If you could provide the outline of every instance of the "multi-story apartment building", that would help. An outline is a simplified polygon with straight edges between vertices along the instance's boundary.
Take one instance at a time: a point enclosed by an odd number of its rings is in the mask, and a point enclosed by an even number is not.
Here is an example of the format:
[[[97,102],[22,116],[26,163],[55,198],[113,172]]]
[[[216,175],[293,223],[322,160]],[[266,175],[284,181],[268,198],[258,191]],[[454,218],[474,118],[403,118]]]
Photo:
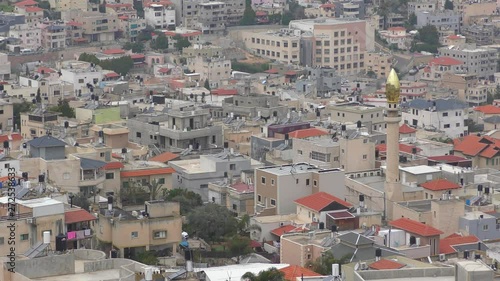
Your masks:
[[[42,22],[43,16],[43,9],[39,7],[38,6],[38,2],[31,0],[23,0],[25,1],[18,2],[14,4],[14,12],[20,14],[25,15],[25,22],[28,26],[32,27],[36,27],[38,23]]]
[[[334,188],[343,188],[345,175],[343,171],[338,169],[320,169],[313,165],[302,163],[297,163],[289,165],[274,166],[259,168],[255,170],[255,200],[255,210],[260,216],[271,215],[284,215],[296,212],[296,206],[294,200],[322,191],[328,193],[334,192],[333,182],[337,183]]]
[[[229,182],[229,180],[225,180],[217,182],[211,182],[208,186],[208,198],[209,202],[215,203],[225,207],[239,216],[246,214],[249,215],[254,215],[254,187],[253,183],[254,175],[253,171],[242,171],[240,179]]]
[[[314,18],[329,17],[334,18],[336,17],[336,13],[334,4],[330,3],[327,3],[323,4],[318,7],[311,7],[305,8],[305,14],[307,17]]]
[[[229,116],[254,118],[259,116],[266,118],[274,117],[281,118],[285,118],[289,110],[287,106],[279,104],[279,97],[271,95],[244,95],[237,95],[225,99],[222,103],[222,116],[215,116],[218,117],[224,117]]]
[[[458,97],[463,101],[469,104],[469,106],[474,107],[485,105],[487,101],[488,94],[494,93],[495,89],[495,85],[491,84],[477,83],[475,86],[468,87],[464,90],[459,90]]]
[[[65,228],[64,221],[65,217],[64,204],[56,200],[47,197],[28,200],[16,199],[16,213],[11,217],[8,211],[9,200],[8,196],[0,198],[1,213],[0,226],[2,227],[0,231],[0,240],[4,241],[0,246],[0,255],[5,256],[9,254],[12,245],[7,242],[12,230],[8,228],[14,221],[16,234],[14,238],[16,253],[23,254],[34,247],[40,247],[43,241],[43,232],[48,231],[51,233],[50,238],[50,244],[45,245],[45,249],[48,246],[55,250],[55,236],[61,233],[65,233]]]
[[[87,42],[89,40],[83,36],[83,24],[74,21],[70,21],[66,23],[66,45],[69,46],[76,45]]]
[[[226,2],[220,2],[215,1],[211,2],[198,3],[198,7],[199,9],[197,21],[198,20],[197,29],[201,30],[203,34],[220,34],[225,31],[228,14],[227,10],[228,10]]]
[[[57,123],[58,113],[48,112],[40,107],[32,112],[28,113],[21,113],[20,117],[21,121],[21,135],[26,139],[30,139],[39,137],[43,136],[47,134],[46,125],[50,123]]]
[[[495,30],[498,29],[494,26],[485,24],[483,25],[472,25],[466,26],[462,28],[462,33],[465,37],[469,39],[471,43],[474,43],[479,46],[484,45],[489,45],[493,43],[495,39]]]
[[[438,3],[434,1],[417,1],[415,2],[408,2],[408,16],[412,15],[410,14],[415,14],[415,15],[420,12],[432,12],[436,11],[438,7]]]
[[[99,42],[114,41],[116,37],[116,33],[120,30],[120,22],[117,15],[107,14],[96,12],[84,12],[73,10],[69,10],[65,15],[65,20],[75,21],[82,24],[83,34],[83,38],[87,39],[88,42]]]
[[[428,66],[424,68],[420,78],[421,80],[435,82],[435,83],[440,82],[442,78],[445,74],[450,73],[459,74],[466,73],[465,68],[464,62],[462,58],[459,59],[448,56],[441,56],[430,61]]]
[[[493,1],[485,1],[474,3],[467,2],[463,1],[463,2],[457,5],[457,11],[461,13],[462,15],[461,19],[461,23],[465,26],[473,23],[474,17],[479,16],[485,17],[497,14],[498,5],[497,1]]]
[[[203,81],[208,80],[209,82],[210,88],[214,89],[218,88],[222,85],[222,81],[229,79],[231,76],[231,61],[223,57],[213,57],[209,58],[205,57],[197,56],[188,59],[187,65],[190,70],[200,74],[200,79]]]
[[[475,74],[478,78],[482,78],[492,80],[497,69],[498,51],[493,48],[479,48],[473,44],[465,45],[439,48],[439,56],[446,56],[455,58],[463,62],[462,69],[469,74]]]
[[[121,27],[124,33],[124,34],[129,41],[133,42],[137,41],[137,37],[141,32],[143,30],[146,28],[146,23],[145,19],[139,18],[128,18],[122,17],[120,18],[121,22]]]
[[[268,31],[263,32],[254,30],[252,31],[242,31],[242,40],[244,43],[246,48],[250,50],[253,54],[287,64],[289,63],[298,64],[301,62],[300,54],[301,48],[301,33],[299,30],[283,29],[282,30]]]
[[[117,15],[120,19],[123,18],[137,18],[137,11],[132,7],[134,6],[130,3],[107,3],[106,6],[106,13],[111,14]]]
[[[223,51],[225,49],[219,46],[211,45],[196,44],[192,44],[192,46],[185,48],[183,48],[182,53],[183,56],[188,57],[202,56],[203,57],[220,57],[224,55]]]
[[[397,13],[389,13],[384,19],[383,17],[384,22],[383,26],[385,30],[386,29],[393,27],[399,27],[404,26],[407,17],[401,14]]]
[[[160,251],[165,250],[172,255],[176,253],[178,245],[181,241],[182,223],[182,219],[180,215],[180,206],[178,202],[166,202],[158,200],[145,202],[144,209],[130,212],[113,207],[110,209],[100,209],[99,218],[95,228],[97,240],[104,243],[111,243],[112,248],[118,250],[120,257],[131,258],[136,258],[139,253],[146,251]]]
[[[418,100],[413,100],[403,105],[402,118],[403,122],[412,126],[428,130],[442,132],[448,137],[453,138],[462,137],[468,134],[468,128],[464,121],[468,119],[468,104],[458,100],[452,99],[447,100],[443,99],[432,100],[416,99]]]
[[[441,44],[448,46],[461,45],[467,44],[466,43],[466,37],[461,35],[457,35],[453,34],[454,35],[449,35],[440,39]]]
[[[449,10],[442,11],[432,12],[424,11],[416,13],[417,18],[417,22],[416,27],[420,28],[429,25],[434,25],[437,29],[440,34],[440,37],[444,37],[444,34],[449,35],[451,35],[447,33],[456,34],[460,34],[460,15],[456,12]]]
[[[11,63],[8,58],[8,55],[4,53],[0,53],[0,79],[4,80],[8,80],[10,79],[11,71]]]
[[[341,90],[341,79],[340,75],[338,75],[336,70],[328,67],[324,68],[320,68],[306,67],[305,69],[307,76],[300,78],[295,81],[295,87],[297,92],[305,95],[306,96],[315,96],[325,98],[331,97],[335,93]]]
[[[375,168],[375,143],[371,141],[365,136],[358,136],[353,138],[347,137],[341,137],[335,141],[330,138],[316,139],[305,139],[293,138],[293,152],[294,150],[293,163],[303,162],[312,164],[322,168],[340,168],[347,172],[355,172],[365,170],[370,170]]]
[[[94,67],[92,67],[90,63],[81,61],[65,61],[61,63],[61,67],[60,71],[62,75],[61,74],[60,80],[73,84],[74,86],[75,95],[77,96],[84,93],[89,93],[90,91],[86,84],[90,84],[95,85],[102,80],[103,76],[102,72]]]
[[[401,88],[401,92],[400,97],[401,101],[404,102],[416,99],[425,99],[428,92],[428,87],[427,83],[419,82],[406,81],[402,80],[403,81],[400,81]],[[375,92],[378,94],[384,95],[386,90],[385,86],[381,86],[383,87]]]
[[[176,11],[172,5],[171,1],[157,1],[153,0],[144,3],[144,15],[146,20],[146,24],[150,25],[156,29],[175,29],[176,23]]]
[[[412,37],[409,33],[406,32],[406,28],[402,27],[392,27],[387,30],[379,31],[380,37],[385,40],[386,40],[389,45],[393,45],[397,47],[399,49],[406,50],[410,48],[411,47],[411,43]]]
[[[27,24],[21,24],[19,25],[15,25],[10,28],[9,33],[9,37],[18,38],[21,42],[21,48],[37,50],[41,45],[41,31],[39,28],[33,27]]]
[[[70,10],[75,9],[81,11],[88,11],[89,0],[49,0],[50,8],[53,10],[61,12]]]
[[[169,48],[175,49],[175,46],[177,42],[176,36],[177,37],[179,36],[186,39],[191,43],[198,43],[200,42],[200,38],[201,32],[197,30],[192,30],[181,28],[177,28],[174,30],[170,31],[166,31],[163,33],[167,36]],[[213,56],[206,56],[209,57],[219,57],[222,55],[215,55]],[[198,47],[203,45],[197,44]],[[204,47],[199,47],[202,48]]]
[[[391,54],[372,52],[367,52],[365,56],[365,64],[367,73],[371,71],[379,78],[387,77],[389,73],[393,63],[394,58]]]
[[[227,25],[230,26],[235,26],[239,25],[240,22],[243,17],[243,15],[245,8],[245,1],[243,0],[231,0],[223,2],[226,4],[227,11],[226,13],[227,15]]]
[[[366,52],[374,50],[374,31],[366,21],[354,19],[334,19],[326,18],[317,20],[303,20],[291,21],[289,27],[304,32],[312,32],[312,37],[308,40],[312,40],[312,44],[301,47],[301,53],[306,55],[299,60],[304,61],[311,60],[313,66],[318,66],[335,68],[340,75],[349,75],[356,74],[365,69],[364,60]]]
[[[352,18],[365,19],[366,13],[366,5],[364,1],[333,1],[332,3],[334,7],[336,17],[345,18]]]
[[[58,49],[66,47],[66,28],[64,24],[50,23],[40,23],[39,25],[41,32],[41,46],[46,49]]]
[[[385,131],[386,124],[384,120],[383,107],[353,106],[334,106],[330,108],[331,112],[331,119],[336,122],[345,123],[355,123],[361,121],[363,125],[373,130],[380,131]]]

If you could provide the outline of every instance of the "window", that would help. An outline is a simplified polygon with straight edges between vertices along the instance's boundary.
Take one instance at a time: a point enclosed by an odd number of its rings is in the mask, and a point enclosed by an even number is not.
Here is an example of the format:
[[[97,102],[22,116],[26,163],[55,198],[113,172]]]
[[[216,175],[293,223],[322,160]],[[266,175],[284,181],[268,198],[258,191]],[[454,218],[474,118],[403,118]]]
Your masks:
[[[232,204],[232,210],[237,211],[237,205],[236,204]]]
[[[313,180],[313,186],[315,186],[316,188],[317,184],[317,180]]]
[[[330,160],[330,154],[320,153],[321,152],[312,151],[310,157],[311,159],[323,162],[329,162]]]
[[[166,231],[155,231],[153,234],[153,238],[155,239],[159,239],[166,238],[166,233],[167,235]]]
[[[138,232],[136,231],[132,232],[131,233],[131,238],[134,239],[138,238]]]
[[[266,178],[265,177],[261,177],[261,182],[262,184],[266,184]]]
[[[114,173],[106,173],[106,179],[114,179]]]
[[[27,241],[29,238],[29,234],[21,234],[20,236],[20,240],[23,241]]]
[[[308,179],[306,179],[306,186],[309,186],[310,182],[310,180]]]
[[[158,184],[165,184],[165,178],[159,178],[158,180]]]
[[[367,159],[367,155],[365,155],[367,154],[363,155],[363,160],[366,160]]]
[[[0,245],[3,245],[4,243],[4,237],[0,237]]]
[[[70,178],[70,173],[66,172],[64,173],[63,174],[63,179],[65,180],[69,180]]]
[[[297,154],[302,155],[303,154],[302,150],[297,150]]]
[[[79,78],[78,83],[83,84],[84,83],[84,79],[80,79]]]
[[[299,184],[299,179],[296,179],[296,184]]]
[[[136,132],[136,136],[137,138],[141,138],[141,133],[140,132]]]
[[[460,127],[460,123],[456,123],[456,127]]]
[[[488,231],[488,229],[489,225],[483,225],[482,227],[483,231]]]
[[[236,164],[230,164],[230,170],[234,171],[235,169],[236,171]]]
[[[11,168],[10,167],[10,164],[8,163],[3,166],[7,169]]]
[[[442,127],[446,128],[450,128],[450,124],[444,124],[444,126]]]
[[[273,179],[271,179],[271,185],[274,186],[275,182],[275,180]]]
[[[443,118],[444,117],[448,116],[448,114],[449,113],[445,112],[443,113],[442,114]]]
[[[257,200],[258,202],[262,202],[262,199],[261,195],[257,195]]]
[[[270,202],[270,203],[272,206],[276,206],[276,200],[275,199],[271,199]]]

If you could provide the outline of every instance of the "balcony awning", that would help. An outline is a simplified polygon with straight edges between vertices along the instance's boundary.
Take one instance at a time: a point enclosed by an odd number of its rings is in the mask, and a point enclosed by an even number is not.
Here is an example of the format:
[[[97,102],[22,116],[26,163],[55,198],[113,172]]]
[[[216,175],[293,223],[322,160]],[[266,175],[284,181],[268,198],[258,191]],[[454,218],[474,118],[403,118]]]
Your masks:
[[[78,209],[74,210],[70,210],[65,212],[65,224],[71,224],[80,222],[91,221],[96,220],[96,217],[91,214],[87,211],[82,209]]]
[[[80,165],[82,170],[91,170],[103,168],[106,164],[106,162],[92,159],[84,158],[80,158]]]

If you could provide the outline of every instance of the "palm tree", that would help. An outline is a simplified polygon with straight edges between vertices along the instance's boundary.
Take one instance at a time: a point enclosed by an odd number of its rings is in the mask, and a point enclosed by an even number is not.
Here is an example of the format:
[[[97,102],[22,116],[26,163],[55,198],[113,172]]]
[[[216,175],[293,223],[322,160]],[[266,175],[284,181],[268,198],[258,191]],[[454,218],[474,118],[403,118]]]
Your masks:
[[[150,200],[152,201],[157,199],[159,192],[161,189],[163,185],[159,183],[159,181],[155,179],[154,180],[146,185],[149,191],[150,195]]]

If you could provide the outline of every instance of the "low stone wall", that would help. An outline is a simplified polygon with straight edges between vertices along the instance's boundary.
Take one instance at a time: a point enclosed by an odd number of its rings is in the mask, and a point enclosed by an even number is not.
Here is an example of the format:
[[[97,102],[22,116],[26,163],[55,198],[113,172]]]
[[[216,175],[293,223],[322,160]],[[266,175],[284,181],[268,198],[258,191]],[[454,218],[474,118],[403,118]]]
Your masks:
[[[104,252],[96,250],[91,250],[82,249],[78,250],[74,250],[73,252],[76,260],[101,260],[106,259],[106,255]]]
[[[75,259],[74,255],[70,254],[63,255],[51,256],[26,260],[20,260],[16,262],[16,272],[28,278],[38,278],[54,276],[73,274],[75,273]]]

